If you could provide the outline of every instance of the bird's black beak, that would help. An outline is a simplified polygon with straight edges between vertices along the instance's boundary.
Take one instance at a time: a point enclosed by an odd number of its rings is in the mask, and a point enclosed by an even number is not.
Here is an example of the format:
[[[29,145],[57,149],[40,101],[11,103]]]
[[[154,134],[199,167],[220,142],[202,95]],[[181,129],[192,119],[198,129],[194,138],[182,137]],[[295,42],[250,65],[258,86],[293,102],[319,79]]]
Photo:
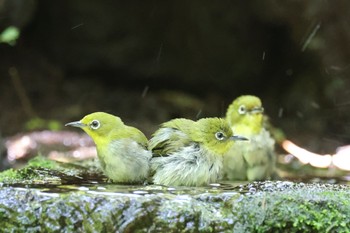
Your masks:
[[[249,141],[249,139],[245,137],[237,135],[234,135],[230,137],[231,140],[238,141]]]
[[[263,113],[264,112],[264,108],[262,107],[255,107],[249,112],[252,114]]]
[[[81,128],[85,126],[87,126],[79,121],[74,121],[76,122],[71,122],[64,125],[67,126],[71,126]]]

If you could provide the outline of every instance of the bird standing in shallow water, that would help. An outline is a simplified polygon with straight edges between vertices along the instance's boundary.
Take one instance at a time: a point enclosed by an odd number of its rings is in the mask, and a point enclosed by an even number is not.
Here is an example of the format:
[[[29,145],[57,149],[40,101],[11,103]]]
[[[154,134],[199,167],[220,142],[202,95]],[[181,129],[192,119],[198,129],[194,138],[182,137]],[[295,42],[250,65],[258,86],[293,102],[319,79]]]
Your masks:
[[[264,120],[263,109],[261,101],[258,97],[249,95],[237,97],[228,108],[226,115],[226,119],[234,132],[250,139],[249,143],[243,143],[238,142],[232,146],[232,147],[224,158],[224,168],[225,178],[231,180],[247,180],[251,181],[268,179],[274,174],[275,170],[276,157],[274,147],[275,142],[268,131],[264,128],[263,121]]]
[[[149,142],[149,149],[153,154],[151,161],[151,168],[153,175],[153,182],[156,184],[180,186],[200,186],[215,182],[222,176],[222,161],[223,157],[236,141],[234,140],[248,140],[239,136],[235,136],[227,122],[223,119],[217,118],[206,118],[195,121],[180,118],[172,120],[161,125],[161,128],[155,132]]]
[[[93,140],[95,142],[98,156],[101,166],[106,176],[114,182],[123,183],[142,183],[149,177],[149,161],[151,157],[151,152],[147,150],[147,139],[141,131],[133,127],[125,125],[119,117],[103,112],[96,112],[87,115],[79,121],[77,121],[66,124],[68,126],[78,127],[84,130]]]

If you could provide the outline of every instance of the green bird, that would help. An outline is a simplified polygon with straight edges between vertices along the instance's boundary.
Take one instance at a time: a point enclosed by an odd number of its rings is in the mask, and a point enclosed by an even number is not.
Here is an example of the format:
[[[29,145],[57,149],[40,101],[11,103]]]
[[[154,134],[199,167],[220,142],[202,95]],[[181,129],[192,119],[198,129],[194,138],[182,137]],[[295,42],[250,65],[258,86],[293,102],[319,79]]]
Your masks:
[[[151,170],[153,174],[153,181],[155,184],[179,186],[202,186],[216,181],[220,179],[222,175],[223,162],[223,157],[234,144],[236,140],[246,140],[246,138],[234,135],[230,127],[225,119],[215,118],[204,118],[196,121],[180,118],[162,124],[160,128],[153,135],[149,142],[149,149],[153,154],[151,161]]]
[[[84,130],[93,140],[96,146],[98,157],[102,168],[106,176],[114,182],[123,183],[142,183],[149,177],[149,161],[152,156],[150,151],[147,150],[147,145],[148,141],[145,135],[138,129],[125,125],[119,117],[103,112],[96,112],[85,116],[79,121],[67,123],[66,126],[78,127]]]
[[[238,142],[232,146],[232,147],[224,158],[224,175],[226,179],[233,180],[247,180],[251,181],[268,179],[274,174],[275,170],[276,157],[274,147],[275,142],[268,131],[264,127],[264,110],[261,101],[258,97],[250,95],[243,95],[234,100],[228,108],[226,115],[226,119],[234,132],[245,137],[249,138],[249,142],[245,144]]]

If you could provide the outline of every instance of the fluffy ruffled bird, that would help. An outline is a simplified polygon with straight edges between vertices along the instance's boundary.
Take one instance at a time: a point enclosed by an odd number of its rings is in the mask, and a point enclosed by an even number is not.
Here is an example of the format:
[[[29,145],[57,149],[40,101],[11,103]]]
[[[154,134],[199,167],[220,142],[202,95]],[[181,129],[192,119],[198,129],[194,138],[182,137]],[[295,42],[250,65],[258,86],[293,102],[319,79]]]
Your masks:
[[[123,183],[142,183],[149,177],[149,161],[151,157],[151,152],[147,150],[147,143],[148,141],[145,135],[138,129],[125,125],[119,117],[103,112],[95,112],[84,117],[79,121],[77,121],[66,124],[68,126],[78,127],[84,130],[93,140],[96,146],[98,157],[102,168],[106,176],[114,182]]]
[[[258,97],[249,95],[237,97],[228,108],[226,115],[226,118],[234,132],[250,139],[249,143],[236,143],[233,146],[224,158],[224,166],[225,178],[232,180],[247,180],[251,181],[256,180],[262,180],[270,178],[274,174],[275,168],[275,164],[276,158],[274,148],[275,141],[264,127],[264,110],[261,101]]]
[[[149,149],[153,154],[151,161],[151,168],[153,175],[153,182],[157,184],[177,186],[200,186],[215,182],[222,176],[223,158],[227,151],[232,147],[236,140],[246,140],[246,138],[234,135],[229,125],[224,119],[216,118],[205,118],[195,121],[180,118],[172,120],[161,125],[160,129],[155,132],[149,142]]]

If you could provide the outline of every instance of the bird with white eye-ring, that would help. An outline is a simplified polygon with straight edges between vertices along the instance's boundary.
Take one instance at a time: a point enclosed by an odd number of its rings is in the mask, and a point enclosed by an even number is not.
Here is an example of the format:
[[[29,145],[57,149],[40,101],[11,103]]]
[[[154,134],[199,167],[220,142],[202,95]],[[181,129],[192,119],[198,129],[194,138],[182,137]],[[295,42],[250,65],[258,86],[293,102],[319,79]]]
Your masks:
[[[151,161],[151,170],[153,174],[153,182],[156,184],[180,186],[200,186],[215,182],[222,176],[222,160],[229,148],[238,140],[247,140],[246,138],[234,135],[229,125],[224,119],[216,118],[205,118],[195,121],[184,119],[175,119],[165,123],[155,132],[149,142],[149,148],[153,154]]]
[[[238,113],[241,114],[245,114],[246,113],[246,109],[245,105],[240,105],[238,109]]]
[[[89,124],[91,128],[95,130],[99,128],[100,126],[100,122],[98,120],[94,120]]]
[[[119,117],[102,112],[96,112],[86,116],[79,121],[77,121],[66,124],[66,126],[71,126],[78,127],[84,130],[95,142],[98,156],[102,169],[108,178],[114,182],[123,183],[142,183],[147,180],[149,173],[149,161],[151,157],[151,152],[147,150],[147,139],[141,131],[133,127],[125,125]]]
[[[216,139],[222,141],[220,140],[224,140],[226,137],[224,133],[220,132],[216,132],[215,135]]]
[[[250,143],[236,143],[227,154],[224,158],[224,168],[225,178],[231,180],[250,180],[248,181],[268,179],[273,175],[275,175],[275,169],[276,157],[274,149],[274,140],[270,135],[270,134],[264,127],[264,116],[263,114],[264,110],[261,101],[258,97],[249,95],[237,97],[227,109],[226,118],[234,132],[250,139]]]

